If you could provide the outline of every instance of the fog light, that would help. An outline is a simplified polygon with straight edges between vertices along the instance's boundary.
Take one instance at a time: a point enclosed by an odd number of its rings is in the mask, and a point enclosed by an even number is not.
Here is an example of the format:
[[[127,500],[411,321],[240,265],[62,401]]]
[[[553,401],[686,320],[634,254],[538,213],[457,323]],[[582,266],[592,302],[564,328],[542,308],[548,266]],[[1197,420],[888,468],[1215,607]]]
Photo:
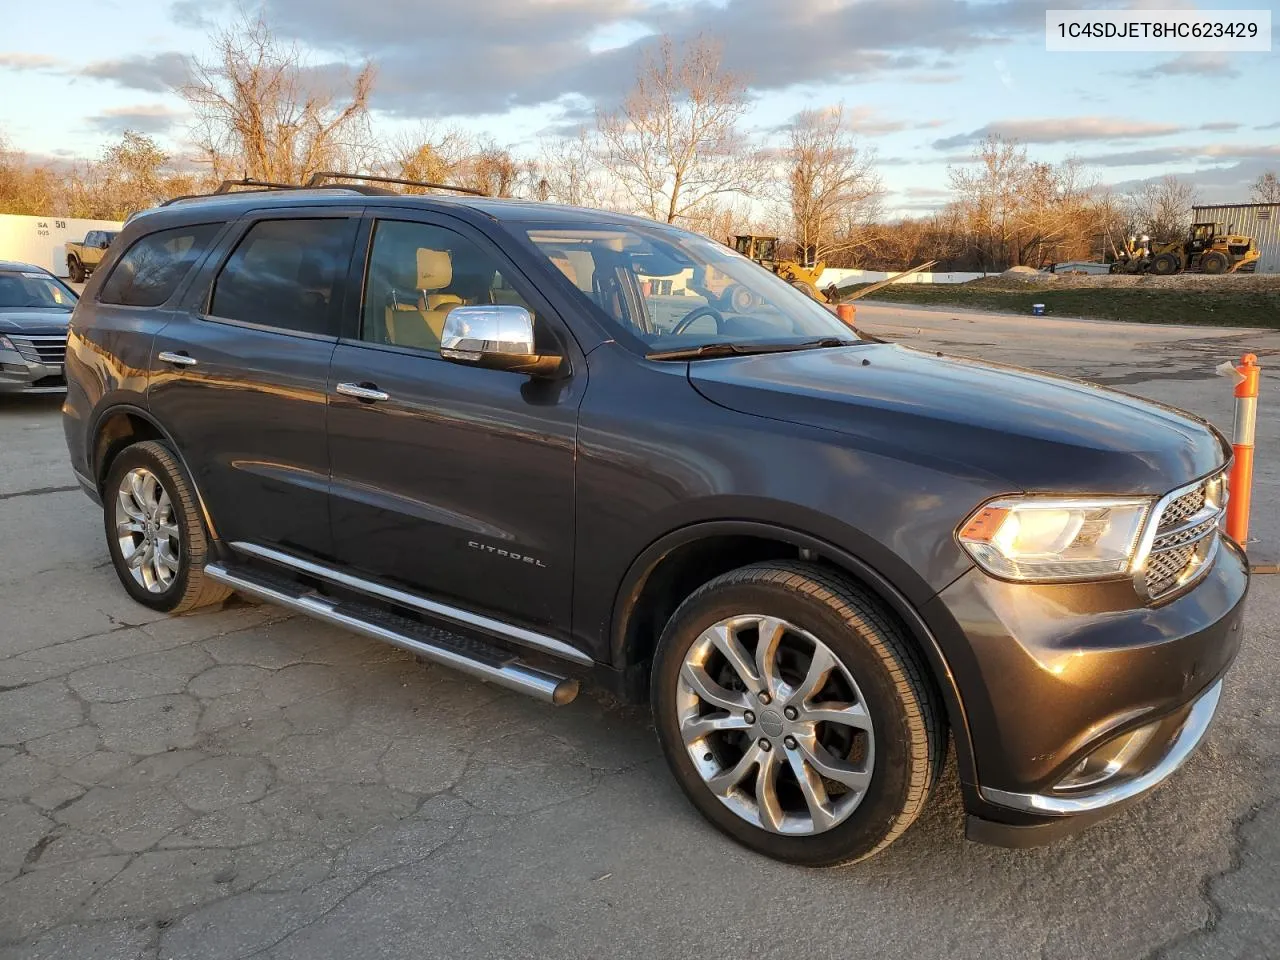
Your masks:
[[[1054,790],[1079,790],[1105,783],[1124,771],[1150,742],[1160,724],[1157,722],[1134,730],[1113,739],[1096,749],[1082,760],[1055,786]]]

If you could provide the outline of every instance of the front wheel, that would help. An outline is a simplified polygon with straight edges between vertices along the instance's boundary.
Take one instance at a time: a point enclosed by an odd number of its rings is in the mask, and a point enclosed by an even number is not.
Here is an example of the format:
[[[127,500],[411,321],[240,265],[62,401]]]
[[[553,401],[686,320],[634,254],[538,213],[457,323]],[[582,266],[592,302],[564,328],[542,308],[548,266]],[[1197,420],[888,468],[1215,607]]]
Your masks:
[[[85,282],[86,278],[86,272],[82,264],[77,258],[69,257],[67,261],[68,266],[69,278],[72,282],[79,283]]]
[[[151,440],[129,446],[112,461],[103,490],[105,532],[114,569],[127,592],[138,602],[161,611],[179,613],[224,600],[231,591],[203,575],[209,547],[199,505],[181,463],[167,446]]]
[[[676,779],[698,810],[729,837],[766,856],[808,866],[828,866],[866,859],[889,845],[908,828],[924,807],[941,770],[947,736],[937,696],[920,656],[896,619],[871,594],[821,566],[778,561],[749,566],[714,579],[690,596],[673,615],[661,638],[653,666],[651,698],[659,740]]]

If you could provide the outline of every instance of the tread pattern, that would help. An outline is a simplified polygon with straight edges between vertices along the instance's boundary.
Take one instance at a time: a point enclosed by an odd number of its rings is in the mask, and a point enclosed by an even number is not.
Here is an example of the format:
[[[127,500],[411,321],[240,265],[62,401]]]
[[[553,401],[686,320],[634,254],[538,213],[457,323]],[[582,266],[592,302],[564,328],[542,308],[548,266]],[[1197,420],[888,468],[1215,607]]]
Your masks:
[[[163,470],[167,481],[173,487],[175,516],[182,528],[187,568],[183,593],[167,611],[173,613],[182,613],[223,601],[233,593],[230,589],[204,575],[204,567],[210,550],[199,503],[188,481],[183,466],[168,446],[158,441],[148,440],[129,446],[118,455],[112,466],[113,472],[121,457],[131,452],[144,453],[152,457]]]
[[[876,855],[903,834],[923,811],[942,773],[948,741],[944,709],[928,668],[900,622],[876,597],[837,572],[817,564],[786,560],[757,563],[731,571],[703,585],[682,603],[672,619],[678,618],[685,607],[708,593],[729,586],[777,585],[833,610],[860,635],[877,654],[893,682],[906,714],[910,733],[909,790],[903,806],[879,844],[858,856],[835,862],[829,866],[852,864]]]

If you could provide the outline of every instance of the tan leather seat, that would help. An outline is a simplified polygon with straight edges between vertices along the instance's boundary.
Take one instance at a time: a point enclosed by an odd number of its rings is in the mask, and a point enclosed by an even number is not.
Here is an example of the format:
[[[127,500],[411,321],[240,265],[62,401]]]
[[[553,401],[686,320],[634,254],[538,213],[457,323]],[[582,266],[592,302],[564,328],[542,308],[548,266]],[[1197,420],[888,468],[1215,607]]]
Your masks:
[[[415,252],[414,271],[414,285],[419,295],[416,301],[394,301],[386,307],[385,320],[389,343],[435,350],[439,349],[445,318],[450,310],[464,301],[454,294],[440,292],[452,283],[452,266],[450,253],[418,247]]]

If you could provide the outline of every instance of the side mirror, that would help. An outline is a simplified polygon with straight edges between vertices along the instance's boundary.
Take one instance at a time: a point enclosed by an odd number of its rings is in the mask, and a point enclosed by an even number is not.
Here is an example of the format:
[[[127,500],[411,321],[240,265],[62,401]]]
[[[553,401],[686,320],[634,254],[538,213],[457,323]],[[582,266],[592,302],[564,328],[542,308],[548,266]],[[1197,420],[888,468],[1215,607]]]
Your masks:
[[[549,376],[561,369],[561,356],[538,354],[534,349],[534,318],[526,307],[515,305],[455,306],[446,316],[441,337],[441,356],[452,361],[486,368],[518,372],[536,376]]]

